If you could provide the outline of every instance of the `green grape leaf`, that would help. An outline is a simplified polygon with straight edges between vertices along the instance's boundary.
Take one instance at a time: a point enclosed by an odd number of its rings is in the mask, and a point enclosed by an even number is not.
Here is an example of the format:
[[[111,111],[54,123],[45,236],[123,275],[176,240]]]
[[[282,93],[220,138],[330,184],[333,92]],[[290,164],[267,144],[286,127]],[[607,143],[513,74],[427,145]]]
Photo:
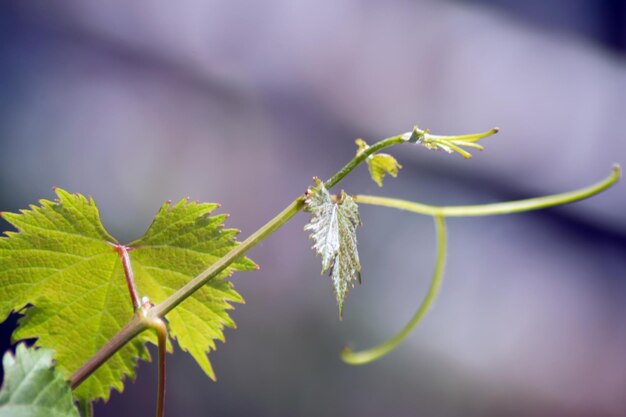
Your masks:
[[[357,248],[356,227],[361,223],[357,205],[351,197],[342,191],[338,202],[334,202],[332,198],[322,182],[316,179],[316,187],[312,190],[305,201],[308,209],[312,215],[310,221],[305,227],[305,231],[311,231],[310,237],[314,242],[313,248],[322,259],[322,273],[328,272],[332,279],[341,319],[343,312],[343,305],[350,286],[354,287],[354,280],[361,282],[359,257]]]
[[[53,366],[53,351],[49,349],[40,349],[28,348],[22,343],[16,346],[15,357],[10,351],[3,356],[4,379],[0,395],[0,417],[79,417],[79,413],[73,402],[72,393],[68,382],[63,374]]]
[[[395,178],[402,167],[393,156],[385,153],[377,153],[373,155],[370,155],[366,160],[371,178],[376,182],[379,187],[383,187],[383,179],[387,173],[388,174]],[[369,147],[365,141],[357,138],[356,143],[358,146],[357,155]]]
[[[7,232],[5,238],[0,239],[0,284],[5,294],[0,301],[0,320],[12,310],[22,311],[31,304],[14,335],[15,339],[38,338],[37,345],[54,349],[57,366],[68,375],[72,374],[117,332],[133,314],[133,308],[129,298],[119,257],[113,249],[117,241],[106,232],[99,219],[99,214],[93,200],[57,188],[58,201],[41,200],[40,204],[20,213],[3,213],[3,217],[19,231]],[[111,387],[122,391],[124,375],[133,376],[137,358],[149,359],[148,351],[140,340],[135,339],[116,354],[77,389],[77,397],[92,400],[98,398],[108,399]]]
[[[377,183],[379,187],[383,187],[383,179],[386,174],[388,174],[395,178],[402,167],[392,155],[381,153],[370,156],[372,158],[367,160],[367,161],[370,174],[373,180]]]
[[[224,229],[222,224],[228,215],[207,216],[219,205],[215,204],[189,202],[184,200],[174,205],[167,203],[162,206],[145,235],[128,246],[134,249],[130,252],[137,284],[141,290],[150,295],[152,302],[161,302],[196,275],[221,258],[236,245],[235,237],[240,231],[233,229]],[[232,263],[228,268],[169,313],[167,317],[170,329],[170,335],[177,339],[179,346],[190,353],[209,377],[215,380],[215,375],[207,356],[208,351],[215,349],[215,339],[224,342],[223,326],[235,327],[235,323],[226,312],[232,308],[230,302],[243,303],[243,298],[232,288],[232,283],[223,279],[236,271],[259,269],[255,263],[244,257]]]
[[[116,250],[118,242],[106,232],[100,221],[98,210],[93,200],[57,188],[58,201],[41,200],[39,205],[18,213],[3,213],[3,217],[19,231],[6,233],[6,237],[0,239],[0,284],[5,294],[0,301],[0,320],[11,311],[27,311],[13,338],[38,338],[37,345],[54,349],[57,366],[69,376],[90,358],[132,318],[133,310],[120,257]],[[225,215],[208,217],[217,204],[201,204],[184,200],[170,208],[169,202],[162,207],[145,237],[128,246],[137,288],[141,295],[147,295],[153,303],[158,303],[235,246],[235,231],[222,228]],[[226,313],[231,301],[242,301],[240,297],[223,278],[236,270],[252,269],[256,265],[245,258],[234,264],[179,306],[180,312],[172,311],[168,317],[172,333],[184,349],[189,350],[208,374],[213,376],[205,352],[214,348],[213,339],[223,340],[223,327],[234,325]],[[108,399],[112,388],[122,392],[124,377],[133,377],[137,359],[150,360],[145,343],[156,339],[151,332],[144,332],[116,353],[75,390],[75,396],[83,400]],[[188,347],[191,338],[204,353],[202,357]]]

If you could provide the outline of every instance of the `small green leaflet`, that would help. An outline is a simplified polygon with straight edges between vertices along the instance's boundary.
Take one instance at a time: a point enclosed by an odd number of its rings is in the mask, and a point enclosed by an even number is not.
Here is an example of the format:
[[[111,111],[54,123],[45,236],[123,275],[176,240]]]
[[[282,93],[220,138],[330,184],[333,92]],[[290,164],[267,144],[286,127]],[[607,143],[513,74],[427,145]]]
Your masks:
[[[68,375],[77,370],[131,319],[133,311],[120,258],[113,248],[118,242],[106,232],[100,221],[97,207],[92,199],[56,188],[58,201],[43,200],[20,213],[3,213],[3,217],[19,231],[5,233],[6,237],[0,238],[0,287],[4,288],[0,303],[0,321],[12,311],[27,312],[15,334],[15,339],[38,338],[37,345],[54,349],[57,366]],[[156,305],[238,244],[234,238],[238,231],[222,228],[226,215],[208,216],[219,205],[183,200],[176,204],[167,203],[162,206],[144,237],[129,245],[131,262],[139,294],[148,296]],[[215,347],[214,339],[223,340],[223,326],[235,326],[227,313],[231,302],[241,302],[242,298],[224,278],[236,271],[254,269],[257,265],[243,257],[167,315],[171,334],[183,349],[189,351],[208,375],[215,378],[206,354]],[[125,376],[133,377],[137,359],[150,360],[145,342],[157,339],[148,331],[138,336],[113,356],[75,390],[76,398],[91,401],[101,398],[107,401],[111,388],[122,390]]]
[[[4,379],[0,393],[0,417],[79,417],[78,409],[73,404],[72,394],[69,384],[64,375],[53,366],[53,350],[41,348],[41,349],[28,348],[22,343],[16,346],[16,355],[14,357],[10,351],[3,356]]]
[[[369,156],[366,160],[371,177],[378,185],[379,187],[383,187],[383,179],[387,173],[388,174],[395,178],[402,167],[393,156],[383,153],[378,153]],[[369,147],[365,141],[357,138],[356,143],[358,147],[357,155]]]
[[[349,290],[349,286],[353,287],[355,280],[361,281],[360,272],[360,266],[355,229],[360,223],[360,219],[357,205],[351,197],[342,191],[339,201],[335,203],[322,182],[316,178],[316,186],[309,194],[305,202],[312,215],[310,221],[305,227],[305,231],[311,231],[310,237],[314,242],[313,248],[322,259],[322,273],[329,271],[332,280],[341,318],[342,316],[344,300]]]

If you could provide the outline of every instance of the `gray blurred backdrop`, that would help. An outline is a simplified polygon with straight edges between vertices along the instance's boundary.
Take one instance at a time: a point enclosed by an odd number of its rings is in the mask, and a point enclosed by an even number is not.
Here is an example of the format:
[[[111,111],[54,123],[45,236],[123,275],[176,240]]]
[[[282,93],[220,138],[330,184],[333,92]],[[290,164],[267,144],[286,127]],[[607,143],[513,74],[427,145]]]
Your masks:
[[[438,204],[474,204],[565,191],[605,178],[614,162],[626,165],[626,28],[626,8],[621,1],[574,0],[544,1],[295,1],[249,2],[195,0],[176,2],[128,1],[4,1],[0,6],[0,210],[14,211],[53,194],[52,185],[92,195],[100,207],[105,226],[123,242],[140,236],[163,200],[186,197],[223,203],[221,211],[232,214],[227,224],[250,234],[307,188],[313,175],[327,178],[354,155],[356,136],[371,141],[408,130],[416,123],[442,134],[476,132],[499,126],[502,133],[483,142],[488,149],[471,160],[409,147],[392,150],[405,168],[380,191],[362,167],[341,184],[349,193],[374,193]],[[308,217],[302,214],[249,254],[263,267],[259,273],[239,273],[233,280],[248,302],[233,312],[239,329],[227,331],[227,343],[211,355],[219,382],[211,382],[185,353],[177,350],[168,362],[167,416],[178,416],[622,416],[626,415],[626,195],[623,183],[590,201],[530,214],[449,221],[450,252],[443,292],[433,311],[403,346],[382,360],[364,367],[345,366],[337,355],[346,341],[361,349],[383,341],[406,323],[424,294],[434,263],[434,235],[431,219],[379,208],[362,207],[363,228],[359,230],[364,284],[350,293],[343,322],[339,323],[329,278],[319,276],[320,265],[302,228]],[[152,415],[155,399],[156,363],[141,363],[136,381],[95,409],[97,417]],[[1,325],[6,349],[12,322]]]

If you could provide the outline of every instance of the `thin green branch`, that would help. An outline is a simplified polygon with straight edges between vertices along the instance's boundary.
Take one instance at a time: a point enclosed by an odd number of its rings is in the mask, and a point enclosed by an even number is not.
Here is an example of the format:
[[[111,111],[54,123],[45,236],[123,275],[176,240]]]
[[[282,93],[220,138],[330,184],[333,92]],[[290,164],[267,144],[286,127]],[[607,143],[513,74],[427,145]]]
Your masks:
[[[150,317],[162,317],[217,275],[252,248],[272,234],[304,208],[305,195],[301,195],[280,213],[236,247],[194,278],[165,300],[150,311]],[[356,156],[331,178],[325,182],[325,188],[330,189],[356,168],[360,164],[366,160],[368,156],[384,148],[405,143],[400,134],[380,141]]]
[[[231,264],[273,233],[288,221],[304,207],[304,197],[300,196],[279,214],[221,258],[182,287],[173,294],[150,310],[149,315],[152,317],[163,317],[170,311],[190,296],[196,291],[224,270]]]
[[[588,198],[605,190],[617,182],[622,174],[619,166],[615,165],[610,176],[603,180],[590,186],[569,192],[547,196],[514,201],[491,204],[463,206],[435,206],[393,198],[363,195],[355,195],[352,199],[361,204],[384,206],[432,216],[459,217],[481,216],[507,214],[540,209],[573,202]]]
[[[170,311],[190,296],[196,291],[259,243],[271,235],[303,209],[305,196],[301,195],[280,213],[233,249],[162,302],[155,306],[146,310],[139,309],[131,321],[77,371],[71,377],[72,388],[75,388],[100,366],[134,337],[150,327],[149,322],[154,319],[163,318]],[[326,188],[330,189],[339,182],[372,154],[384,148],[407,142],[402,135],[397,135],[378,142],[352,159],[338,172],[325,183]]]
[[[130,321],[92,357],[71,376],[70,380],[71,388],[75,389],[89,376],[120,349],[136,336],[149,328],[144,316],[144,311],[140,308],[135,313]]]
[[[447,248],[447,243],[445,221],[444,216],[436,215],[434,218],[436,233],[438,242],[437,249],[437,260],[429,289],[420,306],[413,316],[403,329],[387,341],[375,347],[366,350],[354,352],[348,347],[345,347],[341,353],[341,359],[348,364],[357,365],[365,364],[376,360],[387,354],[396,348],[411,332],[416,327],[429,311],[437,297],[439,293],[443,279]]]
[[[301,195],[279,214],[236,247],[157,306],[139,309],[130,321],[117,334],[77,371],[71,376],[71,384],[74,389],[101,365],[133,338],[148,328],[152,320],[162,318],[170,311],[255,246],[273,233],[304,208],[304,196]],[[359,196],[357,201],[366,204],[384,205],[439,217],[448,216],[500,214],[545,207],[556,204],[561,204],[590,196],[610,186],[619,176],[619,171],[616,167],[612,179],[593,187],[557,196],[526,200],[518,202],[483,206],[451,207],[438,207],[378,197]],[[481,138],[497,132],[497,128],[481,134],[450,137],[429,135],[428,131],[419,130],[416,126],[414,131],[384,139],[361,152],[325,183],[326,188],[330,189],[370,156],[384,148],[408,142],[415,142],[414,138],[420,141],[428,139],[435,144],[439,141],[444,142],[455,140],[457,145],[477,148],[481,145],[470,146],[467,142],[472,143]]]

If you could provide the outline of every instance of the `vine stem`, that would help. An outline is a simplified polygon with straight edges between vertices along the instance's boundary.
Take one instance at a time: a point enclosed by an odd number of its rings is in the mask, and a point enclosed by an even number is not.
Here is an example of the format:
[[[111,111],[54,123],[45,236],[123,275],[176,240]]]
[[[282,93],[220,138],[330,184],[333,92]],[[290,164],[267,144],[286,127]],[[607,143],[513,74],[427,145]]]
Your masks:
[[[355,195],[352,199],[361,204],[382,206],[404,210],[426,215],[452,217],[465,217],[507,214],[540,209],[573,202],[588,198],[605,190],[618,181],[621,175],[620,165],[615,165],[610,175],[603,180],[593,185],[569,192],[547,196],[492,204],[460,206],[434,206],[421,203],[386,197],[363,195]]]
[[[155,320],[164,318],[166,314],[242,256],[281,227],[303,209],[305,196],[301,195],[281,212],[245,240],[158,305],[147,308],[138,308],[130,321],[80,368],[70,378],[72,389],[76,387],[133,338],[148,328],[152,328]],[[551,205],[566,203],[588,197],[607,188],[619,178],[619,167],[615,166],[612,177],[604,182],[580,191],[510,203],[503,203],[484,206],[442,207],[431,206],[400,200],[369,196],[356,196],[355,200],[361,203],[387,206],[435,216],[463,216],[501,214],[547,207]],[[324,184],[327,189],[331,189],[371,155],[383,149],[410,141],[411,136],[405,133],[381,140],[358,154]],[[129,288],[134,305],[137,292],[129,282]],[[413,132],[423,135],[428,133],[415,128]],[[465,140],[474,140],[469,135]],[[493,129],[490,134],[495,133]]]
[[[300,211],[304,208],[305,195],[301,195],[280,213],[236,247],[161,303],[155,306],[148,314],[152,317],[163,317],[170,311],[234,262],[252,248],[272,234],[281,227]],[[331,188],[351,172],[370,155],[384,148],[403,143],[402,135],[398,135],[380,141],[358,155],[354,158],[324,184],[327,189]]]
[[[143,309],[138,309],[128,323],[79,369],[73,373],[70,379],[71,388],[75,389],[90,375],[97,370],[99,366],[105,362],[134,337],[141,333],[149,327],[145,317]]]
[[[164,318],[166,314],[190,296],[196,291],[259,243],[267,238],[286,223],[304,208],[304,194],[297,198],[280,213],[208,268],[203,271],[165,300],[157,305],[147,309],[142,308],[138,309],[133,317],[120,331],[71,376],[70,382],[73,389],[77,387],[90,375],[94,372],[107,360],[133,338],[150,327],[153,320]],[[371,155],[379,150],[407,142],[403,134],[384,139],[376,143],[356,156],[324,184],[328,190],[338,183]]]
[[[447,249],[447,243],[445,219],[440,215],[434,216],[437,239],[437,259],[433,275],[429,289],[424,299],[418,309],[410,320],[402,330],[382,344],[366,350],[354,352],[349,347],[345,347],[341,353],[341,359],[348,364],[359,365],[369,363],[376,360],[394,350],[411,332],[421,321],[426,315],[432,306],[440,291],[443,280]]]

